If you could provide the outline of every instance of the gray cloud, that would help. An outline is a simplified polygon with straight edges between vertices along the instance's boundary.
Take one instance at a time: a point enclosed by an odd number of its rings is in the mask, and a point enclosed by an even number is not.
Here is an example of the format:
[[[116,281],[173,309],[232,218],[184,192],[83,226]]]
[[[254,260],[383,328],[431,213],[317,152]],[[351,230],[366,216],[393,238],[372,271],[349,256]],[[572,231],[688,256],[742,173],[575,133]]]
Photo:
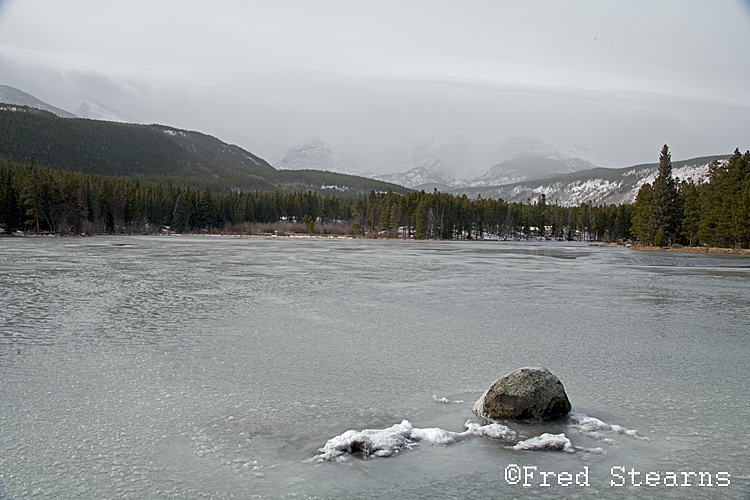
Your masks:
[[[586,146],[609,160],[613,167],[656,160],[661,145],[668,142],[676,159],[748,148],[750,96],[746,89],[750,76],[750,15],[742,2],[641,2],[622,4],[587,1],[568,2],[422,1],[403,2],[271,1],[205,3],[193,1],[135,1],[124,3],[85,1],[4,0],[0,4],[0,83],[18,87],[56,106],[70,109],[84,97],[120,110],[144,122],[156,122],[206,132],[242,146],[275,162],[292,146],[314,136],[333,137],[369,169],[390,172],[395,151],[437,133],[462,134],[475,155],[474,170],[485,168],[506,139],[516,136],[535,136],[554,143]]]

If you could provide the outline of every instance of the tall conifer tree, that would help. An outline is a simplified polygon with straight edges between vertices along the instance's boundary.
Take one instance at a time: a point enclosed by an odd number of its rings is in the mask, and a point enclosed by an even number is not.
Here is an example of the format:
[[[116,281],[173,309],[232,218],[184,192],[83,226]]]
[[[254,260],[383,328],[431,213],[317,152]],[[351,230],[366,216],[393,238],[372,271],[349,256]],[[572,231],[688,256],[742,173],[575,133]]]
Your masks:
[[[661,150],[658,175],[654,182],[652,199],[649,212],[650,232],[655,237],[659,234],[663,235],[665,242],[673,243],[679,231],[681,211],[676,183],[672,175],[672,168],[671,155],[666,143]]]

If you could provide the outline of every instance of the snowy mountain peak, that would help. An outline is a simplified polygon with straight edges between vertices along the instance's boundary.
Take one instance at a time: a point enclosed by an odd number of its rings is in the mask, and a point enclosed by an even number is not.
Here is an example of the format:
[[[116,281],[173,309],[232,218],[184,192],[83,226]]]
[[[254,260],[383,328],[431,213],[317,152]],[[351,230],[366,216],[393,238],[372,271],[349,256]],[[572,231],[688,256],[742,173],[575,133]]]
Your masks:
[[[27,93],[13,87],[5,85],[0,85],[0,103],[16,105],[21,106],[25,106],[50,112],[62,118],[76,118],[76,115],[56,107],[50,105]]]
[[[557,160],[567,160],[578,159],[589,163],[595,167],[610,167],[610,164],[603,158],[587,148],[579,146],[561,146],[552,144],[534,137],[515,137],[506,141],[496,156],[494,163],[496,164],[515,159],[524,156],[531,156],[544,157]]]
[[[434,136],[415,146],[410,161],[410,167],[421,167],[447,181],[454,181],[456,172],[465,165],[468,155],[468,150],[463,136],[452,134],[443,134]]]
[[[137,121],[121,112],[117,110],[88,99],[85,99],[79,103],[75,109],[75,113],[79,116],[83,118],[106,121],[125,123],[138,123]]]
[[[456,181],[456,173],[469,162],[469,153],[464,136],[454,134],[438,134],[403,149],[392,158],[391,164],[400,168],[397,173],[377,176],[378,179],[402,185],[411,188],[415,188],[427,184],[449,185]]]
[[[554,175],[601,167],[609,167],[608,162],[588,149],[577,146],[556,146],[536,138],[522,137],[516,137],[507,141],[496,156],[496,162],[485,174],[470,182],[470,185],[478,186],[501,185],[547,177]]]
[[[342,150],[324,143],[321,139],[314,137],[290,149],[281,161],[275,166],[280,169],[291,170],[301,170],[306,169],[327,171],[352,175],[369,175],[366,171],[358,166],[355,160],[348,154]]]

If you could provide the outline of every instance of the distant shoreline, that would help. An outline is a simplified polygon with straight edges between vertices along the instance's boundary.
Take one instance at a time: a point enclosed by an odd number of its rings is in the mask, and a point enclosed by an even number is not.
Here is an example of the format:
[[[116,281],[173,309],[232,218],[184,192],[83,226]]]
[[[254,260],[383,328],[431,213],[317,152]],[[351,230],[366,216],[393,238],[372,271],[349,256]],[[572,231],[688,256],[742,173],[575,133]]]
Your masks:
[[[0,237],[33,238],[54,238],[112,236],[130,236],[193,237],[221,237],[244,238],[282,238],[305,239],[342,239],[375,240],[420,241],[457,241],[455,240],[421,240],[398,238],[371,238],[359,235],[314,234],[296,233],[274,234],[233,234],[229,233],[209,234],[184,234],[180,233],[160,234],[69,234],[62,235],[50,234],[14,234],[0,233]],[[618,243],[582,242],[595,246],[615,248],[624,248],[639,251],[656,251],[696,253],[723,255],[734,255],[746,257],[750,257],[750,249],[737,249],[717,247],[699,247],[679,246],[659,247],[636,244],[632,245]],[[526,240],[497,240],[522,243]],[[490,242],[496,240],[469,240],[473,241],[485,241]]]
[[[642,245],[628,245],[613,243],[609,243],[604,246],[610,247],[627,248],[640,251],[658,251],[714,254],[729,255],[750,256],[750,249],[737,249],[717,247],[699,247],[679,246],[661,247]]]

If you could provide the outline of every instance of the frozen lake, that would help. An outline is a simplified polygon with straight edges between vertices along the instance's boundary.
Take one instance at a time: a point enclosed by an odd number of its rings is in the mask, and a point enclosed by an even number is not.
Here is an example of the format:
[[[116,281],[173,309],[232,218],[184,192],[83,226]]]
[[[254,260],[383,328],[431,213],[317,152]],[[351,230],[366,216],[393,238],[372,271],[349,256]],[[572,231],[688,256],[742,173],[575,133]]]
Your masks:
[[[750,498],[750,402],[747,377],[750,361],[750,259],[711,255],[634,251],[565,243],[441,242],[163,237],[0,238],[0,499],[51,498],[482,498]],[[600,451],[517,451],[510,442],[475,436],[450,445],[421,442],[388,458],[315,461],[319,447],[349,429],[383,429],[408,420],[414,427],[463,432],[474,402],[496,378],[523,366],[544,366],[561,379],[575,411],[639,433],[633,437],[603,428],[596,434],[569,420],[542,424],[507,424],[523,438],[563,432],[575,446]],[[561,486],[556,480],[588,470],[588,486]],[[631,486],[660,470],[657,486]],[[513,485],[513,472],[524,468],[534,476]]]

